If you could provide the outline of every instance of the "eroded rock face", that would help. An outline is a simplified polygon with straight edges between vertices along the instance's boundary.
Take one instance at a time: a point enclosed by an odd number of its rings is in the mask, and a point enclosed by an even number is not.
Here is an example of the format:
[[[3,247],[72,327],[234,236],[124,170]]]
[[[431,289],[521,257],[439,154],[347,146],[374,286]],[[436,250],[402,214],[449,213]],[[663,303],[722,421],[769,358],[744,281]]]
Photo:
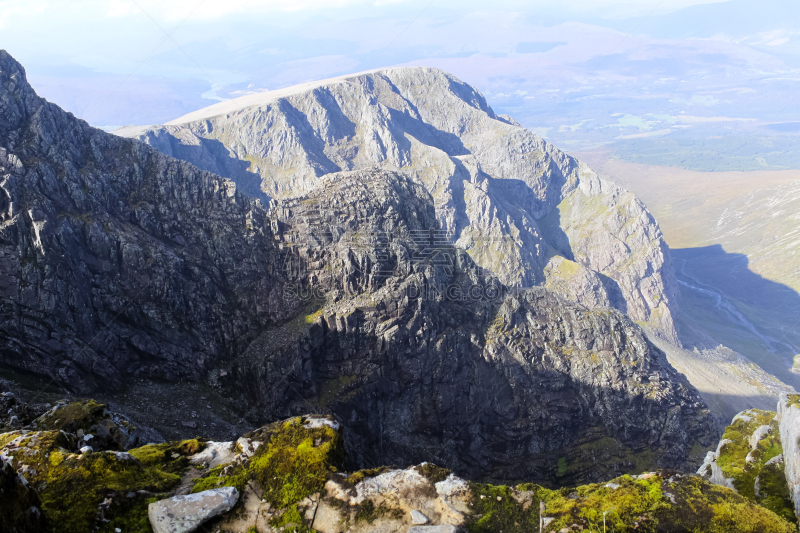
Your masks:
[[[273,281],[275,255],[266,214],[255,201],[236,193],[233,183],[166,156],[137,142],[105,134],[37,96],[27,82],[23,68],[4,51],[0,51],[0,359],[9,366],[51,377],[75,391],[89,391],[99,386],[120,387],[125,375],[197,379],[212,368],[216,359],[238,352],[270,322],[285,315],[286,305]]]
[[[233,487],[226,487],[183,496],[177,496],[150,504],[148,510],[148,518],[155,533],[189,533],[196,530],[205,522],[232,509],[236,503],[239,497],[237,489]]]
[[[252,196],[283,199],[308,193],[318,185],[321,176],[342,171],[373,168],[400,170],[422,183],[432,196],[443,239],[467,250],[476,263],[494,273],[502,283],[516,288],[547,284],[586,305],[611,304],[670,340],[676,339],[673,323],[676,284],[661,231],[643,204],[628,192],[597,177],[590,169],[508,118],[498,117],[477,90],[444,72],[429,68],[395,68],[247,97],[201,110],[162,126],[123,129],[115,133],[140,139],[164,152],[231,179]],[[592,274],[560,280],[559,270],[546,268],[553,253],[580,265]]]

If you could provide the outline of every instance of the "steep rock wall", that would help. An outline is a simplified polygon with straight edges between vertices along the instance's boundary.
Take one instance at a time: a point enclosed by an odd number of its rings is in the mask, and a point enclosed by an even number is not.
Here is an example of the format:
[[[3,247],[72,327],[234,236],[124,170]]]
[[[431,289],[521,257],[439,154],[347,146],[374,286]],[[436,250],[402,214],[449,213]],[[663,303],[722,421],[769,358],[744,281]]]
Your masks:
[[[629,193],[599,178],[584,165],[512,121],[496,116],[478,90],[439,70],[427,68],[396,68],[315,83],[217,104],[161,126],[123,129],[115,133],[138,138],[166,153],[231,178],[252,195],[284,198],[306,193],[317,185],[319,177],[332,172],[371,168],[399,169],[423,183],[434,199],[436,215],[447,240],[468,251],[477,264],[492,271],[506,286],[527,287],[548,283],[555,288],[563,287],[556,271],[546,268],[553,253],[577,262],[595,275],[570,279],[567,295],[582,303],[608,302],[669,340],[676,341],[673,319],[676,304],[674,279],[660,229],[643,205]]]

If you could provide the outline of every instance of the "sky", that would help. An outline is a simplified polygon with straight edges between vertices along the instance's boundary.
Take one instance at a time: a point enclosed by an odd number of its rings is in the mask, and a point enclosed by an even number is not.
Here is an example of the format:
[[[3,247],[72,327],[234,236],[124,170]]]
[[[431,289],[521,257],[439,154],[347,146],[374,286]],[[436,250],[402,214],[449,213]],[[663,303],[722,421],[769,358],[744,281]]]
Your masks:
[[[611,145],[641,147],[663,139],[702,142],[720,136],[754,136],[776,142],[792,142],[800,127],[800,3],[795,0],[530,0],[526,1],[372,0],[169,0],[0,0],[0,45],[24,65],[36,92],[98,127],[161,123],[216,102],[246,94],[374,68],[402,65],[426,65],[444,69],[479,89],[498,113],[505,113],[566,149],[582,150]]]

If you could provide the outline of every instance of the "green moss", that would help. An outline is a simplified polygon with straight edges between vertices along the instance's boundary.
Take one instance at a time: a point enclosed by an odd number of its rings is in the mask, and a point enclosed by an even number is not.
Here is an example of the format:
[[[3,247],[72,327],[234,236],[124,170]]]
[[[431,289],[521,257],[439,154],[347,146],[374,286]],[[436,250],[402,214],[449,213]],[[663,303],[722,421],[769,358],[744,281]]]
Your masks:
[[[415,467],[416,471],[426,478],[433,484],[443,481],[451,474],[450,470],[443,468],[431,463],[424,463]]]
[[[287,507],[321,490],[328,476],[343,459],[343,449],[340,435],[333,428],[326,426],[310,429],[305,427],[301,418],[296,418],[282,423],[272,436],[267,445],[259,448],[259,452],[251,460],[250,468],[255,478],[264,490],[264,498],[273,505],[280,508]]]
[[[80,430],[88,431],[93,426],[102,420],[111,417],[104,404],[99,404],[93,400],[72,402],[56,408],[39,418],[35,422],[37,429],[44,430],[61,430],[74,433]]]
[[[282,422],[278,422],[247,436],[264,442],[246,465],[235,466],[227,475],[223,475],[224,466],[217,467],[195,482],[192,492],[198,492],[221,486],[234,486],[242,492],[249,481],[254,480],[262,487],[264,499],[277,509],[288,509],[310,495],[321,491],[330,473],[335,472],[343,459],[343,446],[339,433],[329,426],[306,428],[302,416]]]
[[[110,493],[118,493],[118,498],[125,498],[127,493],[142,490],[153,492],[164,492],[175,486],[180,480],[179,476],[145,468],[138,461],[120,460],[112,451],[69,458],[50,468],[46,476],[46,484],[41,493],[43,508],[50,523],[59,524],[60,531],[89,531],[96,517],[98,506]]]
[[[584,485],[573,489],[566,488],[550,490],[534,484],[519,485],[515,488],[471,483],[472,503],[475,511],[467,523],[469,532],[500,532],[509,533],[538,531],[540,501],[545,504],[544,517],[549,520],[544,532],[557,532],[563,529],[602,532],[604,515],[607,531],[621,533],[629,532],[676,533],[681,532],[704,533],[791,533],[797,531],[795,526],[785,519],[726,488],[713,485],[696,476],[679,476],[671,473],[638,477],[622,476],[609,483]]]
[[[63,431],[46,431],[26,434],[21,447],[6,449],[5,453],[32,468],[26,474],[26,478],[39,493],[43,512],[49,524],[58,526],[57,531],[66,533],[91,531],[97,529],[104,530],[109,523],[130,524],[123,531],[148,531],[138,526],[146,515],[146,504],[137,491],[147,491],[151,493],[166,493],[179,483],[180,477],[140,461],[131,455],[115,452],[101,452],[81,455],[69,452],[74,443]],[[106,505],[101,512],[100,507],[105,501]]]
[[[567,465],[566,458],[562,456],[558,458],[557,463],[557,468],[556,477],[560,477],[564,476],[567,472]]]
[[[158,467],[161,471],[177,474],[182,474],[190,467],[189,457],[203,450],[207,446],[204,440],[192,439],[191,440],[177,441],[148,445],[128,451],[132,456],[141,461],[143,465]]]
[[[700,478],[693,476],[687,476],[670,485],[670,490],[677,504],[663,507],[656,516],[661,524],[668,524],[675,531],[741,532],[788,533],[797,531],[796,526],[788,522],[772,512],[757,505],[748,499],[724,487],[710,484]]]
[[[608,531],[629,532],[633,531],[735,533],[742,532],[787,533],[796,531],[795,526],[770,511],[759,506],[729,489],[711,484],[696,476],[676,476],[668,481],[664,474],[642,479],[625,476],[613,480],[613,485],[599,484],[585,485],[572,491],[539,489],[538,495],[546,504],[545,516],[554,519],[547,531],[556,531],[575,524],[592,531],[602,530],[604,512]]]
[[[247,482],[252,478],[252,474],[247,467],[240,465],[233,467],[233,471],[225,475],[223,472],[227,465],[221,465],[212,469],[201,478],[195,481],[192,492],[195,493],[222,487],[234,487],[238,490],[240,494],[244,492]]]
[[[731,441],[722,446],[717,462],[725,476],[732,479],[734,487],[743,496],[759,504],[792,522],[796,521],[782,465],[765,465],[766,462],[782,453],[782,447],[779,436],[779,429],[774,412],[751,409],[744,413],[751,419],[737,418],[726,429],[722,437]],[[771,425],[772,432],[763,437],[757,444],[755,450],[751,448],[749,440],[754,431],[762,425]],[[747,463],[748,453],[753,460]],[[756,495],[756,482],[757,478],[759,487]]]
[[[376,507],[372,500],[368,499],[355,507],[354,523],[364,521],[370,524],[379,519],[386,516],[396,520],[402,519],[406,514],[403,510],[389,507],[384,500]]]
[[[759,504],[780,516],[786,521],[796,523],[797,519],[794,510],[788,485],[787,486],[784,470],[784,465],[766,465],[761,471],[758,477],[759,487],[759,495],[756,499]]]
[[[359,505],[355,515],[355,521],[366,521],[372,524],[377,517],[377,515],[375,506],[372,500],[366,499],[363,503]]]
[[[786,402],[787,407],[796,407],[800,408],[800,394],[790,394],[787,398],[787,404]],[[800,359],[798,356],[795,356],[795,364],[797,364]]]
[[[312,313],[305,315],[304,319],[307,325],[308,324],[313,324],[318,319],[322,317],[323,313],[323,309],[321,307],[320,309]]]
[[[611,487],[604,484],[593,484],[580,487],[574,491],[545,491],[540,493],[546,504],[545,516],[555,518],[553,525],[558,529],[575,523],[591,528],[602,527],[604,516],[607,526],[617,531],[626,531],[636,523],[642,524],[654,521],[651,515],[663,505],[663,496],[660,485],[662,480],[656,476],[649,479],[634,479],[628,475],[613,480]]]
[[[113,499],[109,511],[111,518],[100,526],[98,531],[102,533],[114,533],[118,529],[126,533],[152,533],[152,528],[149,521],[148,512],[148,508],[149,504],[168,497],[169,495],[165,493],[157,496],[153,496],[136,494],[131,498],[126,494],[124,498],[117,498]]]
[[[287,533],[305,533],[313,531],[306,526],[303,517],[298,508],[297,504],[293,504],[280,515],[270,520],[270,525],[274,528],[279,529]]]
[[[375,477],[393,469],[387,466],[383,466],[378,468],[361,470],[348,474],[347,476],[337,480],[338,483],[346,487],[353,487],[362,481],[369,478]]]
[[[538,531],[539,511],[539,499],[535,498],[527,509],[512,496],[512,489],[506,486],[496,486],[488,484],[471,483],[470,487],[475,514],[471,518],[467,525],[469,533],[495,533],[501,531],[505,533],[519,532]],[[537,490],[542,488],[533,485]]]

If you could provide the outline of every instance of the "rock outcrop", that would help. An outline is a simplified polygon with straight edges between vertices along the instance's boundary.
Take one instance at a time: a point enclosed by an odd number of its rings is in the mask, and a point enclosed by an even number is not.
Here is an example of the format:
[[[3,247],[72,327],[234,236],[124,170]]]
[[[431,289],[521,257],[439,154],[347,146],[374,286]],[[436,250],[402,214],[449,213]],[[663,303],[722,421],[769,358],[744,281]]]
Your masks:
[[[779,432],[779,422],[782,426],[781,417],[774,412],[755,409],[749,409],[736,415],[726,429],[715,452],[708,452],[705,460],[697,473],[712,483],[730,488],[753,501],[771,510],[789,522],[796,522],[790,491],[792,474],[785,460],[782,442],[787,442]]]
[[[800,395],[794,394],[790,395],[782,394],[779,400],[777,416],[779,424],[780,439],[784,443],[783,454],[785,465],[785,474],[796,515],[800,518]]]
[[[49,404],[30,404],[21,400],[11,391],[7,389],[7,383],[0,379],[0,432],[10,430],[17,429],[30,424],[36,419],[48,411],[52,406]]]
[[[395,173],[361,171],[328,175],[319,187],[304,197],[274,202],[279,247],[292,250],[293,265],[307,277],[290,286],[293,298],[308,295],[306,313],[279,329],[266,332],[226,369],[220,385],[262,411],[289,415],[316,401],[344,420],[360,420],[345,436],[357,468],[389,463],[413,464],[430,458],[465,475],[495,479],[527,478],[560,483],[603,478],[657,461],[688,465],[692,440],[706,447],[713,441],[710,416],[697,395],[628,317],[613,309],[589,309],[542,288],[510,292],[459,248],[430,242],[424,228],[436,218],[427,192],[414,181]],[[658,460],[648,450],[659,449]]]
[[[496,116],[478,90],[439,70],[428,68],[393,68],[249,96],[200,110],[161,126],[124,128],[116,134],[139,138],[163,152],[234,180],[242,190],[256,197],[281,199],[304,194],[317,187],[321,176],[341,171],[376,168],[402,171],[425,185],[433,198],[442,240],[466,249],[478,265],[492,271],[505,286],[520,287],[547,284],[557,289],[567,284],[566,295],[586,305],[612,305],[674,342],[675,283],[667,249],[657,224],[641,202],[625,190],[599,178],[590,169],[508,118]],[[553,256],[579,264],[583,274],[577,276],[548,267]]]
[[[177,496],[151,503],[148,508],[148,517],[154,533],[190,533],[197,530],[201,525],[209,520],[229,511],[234,507],[238,500],[239,496],[237,489],[233,487],[217,488],[189,495]]]

